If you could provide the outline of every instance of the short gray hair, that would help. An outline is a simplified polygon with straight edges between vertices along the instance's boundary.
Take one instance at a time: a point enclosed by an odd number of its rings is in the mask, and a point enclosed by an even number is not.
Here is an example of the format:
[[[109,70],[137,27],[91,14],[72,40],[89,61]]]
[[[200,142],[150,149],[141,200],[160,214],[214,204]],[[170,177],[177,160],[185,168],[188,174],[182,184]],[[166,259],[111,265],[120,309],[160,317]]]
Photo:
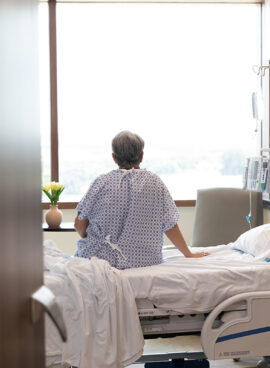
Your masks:
[[[122,167],[129,168],[140,163],[140,156],[143,150],[144,146],[144,142],[142,138],[136,134],[129,131],[122,131],[113,138],[112,143],[112,150],[115,156],[116,161],[118,165]]]

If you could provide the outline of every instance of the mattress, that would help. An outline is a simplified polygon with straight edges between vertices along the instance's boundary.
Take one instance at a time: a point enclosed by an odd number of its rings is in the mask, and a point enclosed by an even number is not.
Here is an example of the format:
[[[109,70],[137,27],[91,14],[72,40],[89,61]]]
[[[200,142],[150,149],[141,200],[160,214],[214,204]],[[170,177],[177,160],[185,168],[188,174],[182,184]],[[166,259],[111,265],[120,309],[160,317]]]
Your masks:
[[[133,290],[136,299],[146,299],[152,302],[156,308],[178,312],[184,314],[205,313],[209,312],[221,302],[230,297],[244,292],[255,291],[265,291],[270,290],[270,263],[256,260],[252,255],[238,251],[233,249],[233,244],[221,245],[206,248],[210,252],[209,256],[201,258],[186,258],[180,254],[178,250],[172,247],[164,250],[164,261],[162,264],[149,267],[138,268],[123,270],[122,273],[128,278]],[[196,248],[196,251],[200,251],[204,248]]]
[[[233,243],[228,245],[221,245],[206,248],[210,252],[209,256],[201,258],[185,258],[178,250],[173,247],[166,247],[163,252],[164,260],[163,264],[147,267],[128,269],[120,271],[124,277],[127,277],[131,285],[136,299],[145,299],[152,303],[154,307],[160,310],[174,311],[183,314],[208,313],[221,302],[230,297],[244,292],[257,291],[265,291],[270,290],[270,263],[256,260],[252,255],[233,249]],[[69,261],[70,256],[66,255],[60,251],[55,252],[55,245],[51,242],[44,242],[45,268],[47,259],[50,263],[63,264]],[[56,280],[45,273],[46,284],[50,287]],[[196,251],[200,251],[204,248],[196,248]],[[60,285],[62,280],[57,280]]]

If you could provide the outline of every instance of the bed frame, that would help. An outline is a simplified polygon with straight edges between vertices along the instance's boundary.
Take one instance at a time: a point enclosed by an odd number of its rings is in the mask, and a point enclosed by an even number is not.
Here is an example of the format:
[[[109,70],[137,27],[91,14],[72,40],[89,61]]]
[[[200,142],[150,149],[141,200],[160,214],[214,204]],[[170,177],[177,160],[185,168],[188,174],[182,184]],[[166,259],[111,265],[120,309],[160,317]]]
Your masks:
[[[201,365],[207,367],[202,363],[206,358],[210,360],[250,358],[263,357],[263,359],[257,363],[257,368],[266,368],[270,365],[270,291],[258,292],[244,293],[230,298],[221,303],[209,314],[196,314],[184,315],[173,311],[157,309],[150,301],[145,299],[137,300],[137,306],[143,332],[145,338],[168,337],[190,334],[201,334],[201,343],[204,351],[144,355],[135,363],[156,362],[176,362],[171,365],[163,365],[164,367],[176,367],[179,359],[179,368],[185,359],[192,360],[202,360]],[[161,367],[160,363],[157,367]]]

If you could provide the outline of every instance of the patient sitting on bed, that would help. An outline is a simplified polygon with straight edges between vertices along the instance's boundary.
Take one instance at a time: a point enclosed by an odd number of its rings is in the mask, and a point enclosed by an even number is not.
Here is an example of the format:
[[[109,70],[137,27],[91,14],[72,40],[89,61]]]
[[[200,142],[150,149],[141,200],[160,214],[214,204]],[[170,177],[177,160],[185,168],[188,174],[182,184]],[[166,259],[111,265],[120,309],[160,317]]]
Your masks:
[[[149,171],[139,168],[143,158],[144,142],[141,137],[128,131],[124,131],[116,135],[112,142],[112,157],[119,168],[96,178],[78,205],[77,210],[78,214],[74,225],[81,238],[78,242],[75,256],[79,257],[90,258],[94,256],[106,260],[114,267],[121,269],[148,266],[162,263],[163,234],[165,233],[175,246],[187,257],[200,257],[207,256],[207,252],[193,253],[188,248],[177,224],[179,215],[174,202],[167,188],[157,175]]]

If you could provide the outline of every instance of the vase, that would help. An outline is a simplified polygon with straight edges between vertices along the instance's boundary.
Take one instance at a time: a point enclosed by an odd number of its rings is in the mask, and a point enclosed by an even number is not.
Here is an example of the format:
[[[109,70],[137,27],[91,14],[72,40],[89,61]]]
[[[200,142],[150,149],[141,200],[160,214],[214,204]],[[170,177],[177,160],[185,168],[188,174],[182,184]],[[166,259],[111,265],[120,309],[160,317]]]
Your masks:
[[[57,205],[50,205],[50,209],[46,212],[45,217],[45,219],[50,229],[51,228],[58,228],[60,225],[62,221],[63,216],[62,211],[59,210]]]

